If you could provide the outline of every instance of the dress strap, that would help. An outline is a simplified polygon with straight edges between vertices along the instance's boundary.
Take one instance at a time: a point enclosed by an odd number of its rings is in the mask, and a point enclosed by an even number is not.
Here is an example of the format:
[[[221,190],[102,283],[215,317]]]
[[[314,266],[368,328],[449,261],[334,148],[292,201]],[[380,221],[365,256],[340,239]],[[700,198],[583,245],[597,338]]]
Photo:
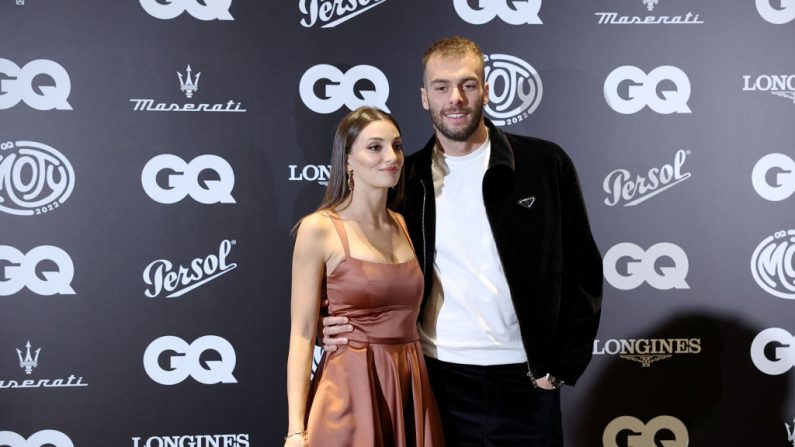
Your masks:
[[[397,218],[396,213],[389,209],[387,209],[388,212],[395,222],[401,229],[413,250],[414,250],[414,248],[413,243],[409,234],[406,227],[404,227],[401,223],[400,219]]]
[[[341,219],[334,209],[328,209],[328,214],[333,224],[343,246],[344,252],[346,257],[349,258],[350,256],[349,244],[346,231],[343,224]]]

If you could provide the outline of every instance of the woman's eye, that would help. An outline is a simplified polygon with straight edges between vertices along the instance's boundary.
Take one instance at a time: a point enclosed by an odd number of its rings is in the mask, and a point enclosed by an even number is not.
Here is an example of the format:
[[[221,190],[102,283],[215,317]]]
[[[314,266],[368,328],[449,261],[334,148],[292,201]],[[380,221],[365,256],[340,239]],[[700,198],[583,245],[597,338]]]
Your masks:
[[[381,146],[379,145],[372,145],[368,146],[368,149],[372,151],[377,151],[381,149]]]

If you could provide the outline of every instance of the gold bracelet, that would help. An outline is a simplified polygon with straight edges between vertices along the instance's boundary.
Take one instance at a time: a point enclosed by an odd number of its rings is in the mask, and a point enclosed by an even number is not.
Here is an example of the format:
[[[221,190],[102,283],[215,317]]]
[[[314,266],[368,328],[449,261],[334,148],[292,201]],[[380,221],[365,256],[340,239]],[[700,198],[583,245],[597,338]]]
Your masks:
[[[299,435],[303,438],[304,437],[307,435],[307,431],[303,430],[304,431],[298,431],[291,433],[287,434],[284,438],[285,441],[294,436]]]

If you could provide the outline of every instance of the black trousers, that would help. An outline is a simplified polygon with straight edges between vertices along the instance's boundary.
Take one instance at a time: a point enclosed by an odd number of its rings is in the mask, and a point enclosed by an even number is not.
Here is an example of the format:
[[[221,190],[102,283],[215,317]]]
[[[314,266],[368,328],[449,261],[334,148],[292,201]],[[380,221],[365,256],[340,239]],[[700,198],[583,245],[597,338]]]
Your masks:
[[[559,390],[546,390],[535,388],[526,374],[527,366],[523,364],[484,366],[453,364],[425,357],[431,385],[439,407],[447,447],[563,447]]]

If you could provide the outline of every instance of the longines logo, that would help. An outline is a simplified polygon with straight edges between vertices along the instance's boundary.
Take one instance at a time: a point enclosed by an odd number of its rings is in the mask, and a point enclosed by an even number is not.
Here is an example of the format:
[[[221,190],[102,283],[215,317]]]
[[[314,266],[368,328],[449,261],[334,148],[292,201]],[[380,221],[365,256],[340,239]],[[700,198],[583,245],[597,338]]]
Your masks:
[[[53,378],[35,379],[35,378],[20,380],[15,379],[5,380],[0,380],[0,389],[48,388],[84,387],[89,385],[83,382],[83,377],[72,375],[65,378],[51,379]],[[42,348],[32,349],[31,341],[27,341],[23,348],[15,348],[20,369],[23,370],[26,376],[32,375],[39,364],[39,359]],[[1,443],[0,445],[6,445]]]
[[[390,91],[389,83],[383,72],[374,66],[366,65],[355,66],[344,72],[332,65],[324,64],[319,64],[308,69],[302,76],[299,86],[299,94],[304,104],[312,111],[322,114],[328,114],[338,111],[343,105],[352,111],[361,106],[373,106],[389,112],[386,104]]]
[[[688,77],[682,70],[674,66],[661,66],[654,69],[647,74],[637,67],[628,65],[616,68],[607,77],[604,84],[604,96],[609,106],[618,113],[625,114],[635,114],[647,106],[654,111],[661,114],[684,113],[691,113],[688,103],[691,92],[691,85]],[[673,83],[674,90],[667,86]],[[662,82],[665,88],[660,88]]]
[[[144,354],[143,361],[145,370],[151,379],[162,385],[176,385],[191,377],[200,383],[210,385],[221,383],[238,383],[233,374],[236,363],[236,354],[234,348],[228,341],[221,337],[213,335],[207,335],[199,338],[190,344],[177,336],[163,336],[153,341],[147,348]],[[205,360],[204,354],[211,350],[220,356],[220,360]],[[161,365],[161,358],[165,354],[168,359],[165,370]]]
[[[756,0],[756,6],[759,13],[763,19],[773,24],[785,24],[795,20],[795,0]]]
[[[595,340],[593,346],[593,355],[617,355],[621,358],[637,362],[644,367],[650,367],[653,362],[670,358],[675,355],[688,354],[701,354],[701,338],[668,338],[666,339],[623,339]]]
[[[170,0],[167,2],[160,2],[156,0],[139,0],[140,4],[147,13],[156,18],[163,20],[168,20],[176,18],[185,12],[198,19],[203,21],[220,20],[235,20],[228,11],[231,6],[232,0]]]
[[[752,183],[755,190],[761,197],[769,201],[781,201],[787,199],[795,193],[795,161],[787,155],[779,153],[773,153],[763,156],[755,165],[752,172]]]
[[[187,195],[203,204],[230,203],[237,203],[231,194],[235,184],[235,176],[232,168],[227,161],[218,156],[210,154],[201,155],[188,162],[173,154],[161,154],[148,161],[142,171],[141,177],[142,187],[148,196],[159,203],[172,204],[183,200]],[[200,174],[206,171],[213,171],[218,178],[217,180],[200,180]],[[161,180],[165,180],[165,184],[161,184]],[[169,173],[164,177],[163,172]]]
[[[153,261],[144,269],[143,276],[144,282],[149,286],[145,291],[145,296],[152,298],[157,297],[163,293],[168,293],[165,298],[177,298],[194,289],[235,269],[239,265],[235,262],[230,263],[226,260],[231,251],[232,246],[236,245],[236,240],[224,240],[219,245],[218,254],[213,254],[193,259],[187,266],[179,266],[174,272],[174,264],[168,260],[160,259]]]
[[[133,103],[133,111],[160,112],[217,112],[221,113],[226,112],[241,113],[248,110],[243,108],[241,102],[231,99],[224,103],[201,103],[197,104],[193,102],[178,103],[176,102],[155,102],[155,99],[147,99],[136,98],[128,100]],[[191,77],[192,70],[189,64],[185,69],[184,78],[182,72],[177,71],[177,76],[180,91],[184,93],[188,99],[192,98],[194,94],[198,91],[198,84],[201,73],[197,73],[195,77]]]
[[[663,242],[652,245],[649,249],[644,251],[640,246],[632,243],[624,242],[611,247],[603,258],[604,275],[609,284],[620,290],[631,290],[637,288],[645,282],[658,290],[683,289],[689,289],[686,279],[689,269],[689,260],[683,249],[673,243]]]
[[[543,90],[541,79],[536,70],[527,62],[514,56],[502,54],[484,55],[486,79],[491,89],[489,97],[489,101],[484,110],[496,125],[500,126],[517,123],[525,119],[536,110],[542,98]],[[502,87],[501,91],[496,90],[498,86]]]
[[[471,24],[480,25],[487,23],[498,17],[507,24],[513,25],[536,24],[542,24],[539,13],[542,4],[542,0],[525,0],[521,1],[511,0],[479,0],[475,3],[479,6],[475,8],[470,6],[470,0],[453,0],[454,7],[459,16],[465,21]]]
[[[44,245],[33,248],[27,253],[23,253],[15,247],[0,245],[0,296],[10,296],[26,288],[39,295],[47,296],[59,294],[64,295],[72,295],[76,292],[71,286],[71,282],[74,276],[74,265],[72,259],[63,249],[49,245]]]
[[[71,164],[59,151],[45,144],[30,141],[0,142],[0,211],[14,215],[27,216],[45,214],[57,208],[68,199],[74,188],[75,175]]]
[[[769,328],[760,332],[754,339],[751,345],[750,352],[753,363],[760,371],[768,375],[781,375],[787,373],[791,368],[795,367],[795,337],[787,330],[780,328]]]
[[[211,435],[207,434],[205,435],[184,435],[162,436],[151,436],[145,439],[141,437],[132,437],[132,447],[165,447],[169,446],[202,447],[218,446],[229,447],[250,447],[249,434],[219,434]]]
[[[654,418],[645,424],[640,420],[632,416],[621,416],[611,421],[604,430],[602,444],[605,447],[637,446],[649,447],[661,445],[668,447],[687,447],[689,443],[689,434],[685,425],[680,419],[672,416],[662,415]],[[667,438],[659,443],[657,435],[661,430],[673,434],[674,439]],[[619,445],[619,439],[624,440]]]
[[[661,0],[635,0],[638,9],[645,7],[649,14],[642,14],[637,12],[633,15],[628,15],[613,11],[605,12],[598,12],[594,13],[598,18],[598,23],[608,25],[652,25],[656,24],[671,25],[694,24],[702,24],[705,22],[700,18],[700,14],[690,11],[686,13],[672,14],[666,11],[660,15],[652,14],[657,6],[659,6]],[[670,4],[671,0],[665,0],[665,4]]]
[[[358,15],[367,11],[386,2],[385,0],[299,0],[299,9],[304,17],[300,22],[301,25],[307,28],[311,27],[322,22],[322,28],[332,28],[353,18]]]
[[[0,93],[0,110],[12,108],[21,101],[37,110],[72,110],[72,106],[67,101],[71,91],[71,82],[67,71],[59,64],[51,60],[42,59],[34,60],[21,67],[7,59],[0,58],[0,76]],[[51,79],[54,85],[44,85],[34,84],[34,80],[46,77]]]
[[[22,436],[14,432],[8,431],[0,431],[0,446],[15,447],[74,447],[74,444],[68,436],[62,432],[48,429],[39,431],[35,433],[26,439]]]
[[[768,92],[773,95],[781,97],[785,99],[790,100],[795,104],[795,74],[783,75],[770,75],[765,74],[754,77],[751,75],[743,75],[743,91],[756,92]]]
[[[289,165],[290,172],[289,181],[305,181],[316,182],[321,185],[327,185],[330,175],[330,165],[310,165],[306,165],[299,169],[299,165]]]
[[[649,169],[645,176],[635,175],[634,180],[630,171],[623,169],[617,169],[609,173],[604,180],[603,189],[609,196],[602,201],[610,207],[620,204],[625,207],[635,206],[668,189],[690,178],[691,174],[687,172],[683,173],[682,168],[690,151],[680,150],[675,154],[673,163]]]
[[[770,294],[780,298],[795,299],[795,249],[795,229],[779,231],[765,238],[754,250],[751,260],[751,269],[754,279],[761,288]]]

